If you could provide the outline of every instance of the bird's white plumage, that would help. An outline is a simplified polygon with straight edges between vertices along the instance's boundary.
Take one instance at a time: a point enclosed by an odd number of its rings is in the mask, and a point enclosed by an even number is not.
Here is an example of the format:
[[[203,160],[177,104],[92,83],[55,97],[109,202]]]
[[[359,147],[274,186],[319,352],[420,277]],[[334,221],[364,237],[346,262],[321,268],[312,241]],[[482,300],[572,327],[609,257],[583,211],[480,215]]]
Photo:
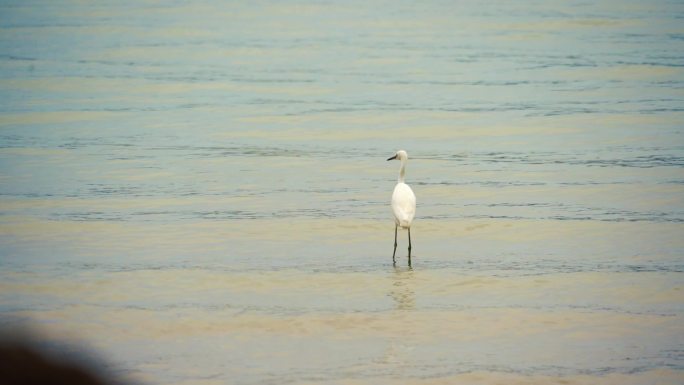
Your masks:
[[[411,188],[406,184],[400,181],[395,187],[392,196],[391,204],[395,219],[396,225],[402,228],[409,228],[414,217],[416,208],[416,198]]]
[[[397,159],[401,161],[398,182],[394,189],[392,196],[391,204],[395,219],[396,225],[402,228],[410,228],[416,209],[416,197],[412,190],[404,181],[405,169],[408,158],[407,153],[403,150],[399,150],[392,159]]]

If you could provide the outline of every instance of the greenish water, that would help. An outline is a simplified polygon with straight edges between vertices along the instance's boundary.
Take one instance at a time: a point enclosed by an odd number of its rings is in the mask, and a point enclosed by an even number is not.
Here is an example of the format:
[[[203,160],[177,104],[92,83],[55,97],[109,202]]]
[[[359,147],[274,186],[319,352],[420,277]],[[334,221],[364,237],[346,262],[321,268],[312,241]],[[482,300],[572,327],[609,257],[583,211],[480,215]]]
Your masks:
[[[532,383],[682,383],[684,251],[684,59],[684,5],[680,2],[397,2],[103,3],[2,1],[0,9],[0,320],[5,327],[27,327],[46,338],[76,342],[100,352],[116,373],[144,383],[184,384],[351,383],[506,383],[522,379]],[[391,265],[393,222],[389,202],[399,164],[384,161],[400,148],[409,152],[406,180],[417,194],[418,208],[412,231],[413,269],[405,268],[406,232],[400,233],[397,268]]]

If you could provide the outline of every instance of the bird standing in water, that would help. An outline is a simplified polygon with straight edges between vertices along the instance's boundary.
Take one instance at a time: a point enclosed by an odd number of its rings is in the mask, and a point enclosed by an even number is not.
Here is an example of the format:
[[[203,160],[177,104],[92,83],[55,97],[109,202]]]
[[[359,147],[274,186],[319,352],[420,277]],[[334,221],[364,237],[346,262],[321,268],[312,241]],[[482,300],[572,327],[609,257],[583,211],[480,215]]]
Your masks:
[[[386,160],[401,160],[398,182],[395,187],[392,195],[391,204],[395,220],[395,236],[393,258],[393,263],[396,265],[395,257],[397,244],[397,231],[399,227],[408,230],[408,265],[411,266],[411,244],[410,227],[416,211],[416,197],[412,190],[405,182],[405,169],[408,158],[406,151],[400,150],[393,156]]]

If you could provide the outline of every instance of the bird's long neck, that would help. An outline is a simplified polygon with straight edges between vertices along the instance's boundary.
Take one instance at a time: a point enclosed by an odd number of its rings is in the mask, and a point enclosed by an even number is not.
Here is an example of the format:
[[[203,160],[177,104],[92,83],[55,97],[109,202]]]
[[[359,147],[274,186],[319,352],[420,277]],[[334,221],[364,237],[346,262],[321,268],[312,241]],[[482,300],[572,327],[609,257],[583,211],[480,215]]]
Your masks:
[[[402,158],[401,162],[398,181],[400,183],[404,183],[405,181],[405,174],[406,160]]]

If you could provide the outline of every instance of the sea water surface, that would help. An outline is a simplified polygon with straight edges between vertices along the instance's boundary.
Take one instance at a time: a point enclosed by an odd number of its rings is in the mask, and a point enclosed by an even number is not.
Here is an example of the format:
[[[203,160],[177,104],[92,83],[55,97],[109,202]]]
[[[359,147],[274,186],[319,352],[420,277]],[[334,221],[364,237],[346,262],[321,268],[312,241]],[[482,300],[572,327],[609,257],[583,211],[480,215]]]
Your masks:
[[[684,4],[680,1],[427,1],[86,2],[82,1],[0,1],[0,324],[5,330],[28,329],[42,340],[64,341],[96,351],[115,373],[135,384],[229,384],[560,383],[684,383]],[[413,266],[407,267],[406,232],[400,232],[396,266],[392,266],[393,224],[389,202],[400,165],[385,160],[400,148],[409,152],[406,179],[417,195],[418,207],[412,230]]]

